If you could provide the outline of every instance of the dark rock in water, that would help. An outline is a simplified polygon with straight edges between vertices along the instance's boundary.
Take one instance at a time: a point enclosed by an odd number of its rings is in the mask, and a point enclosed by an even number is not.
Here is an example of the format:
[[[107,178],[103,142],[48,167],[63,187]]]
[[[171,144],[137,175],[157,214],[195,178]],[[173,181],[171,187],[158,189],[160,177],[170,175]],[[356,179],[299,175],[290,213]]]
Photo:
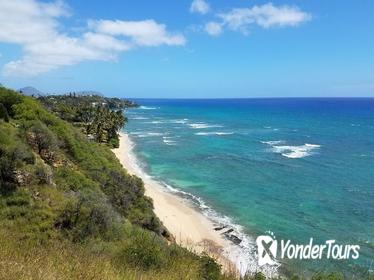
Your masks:
[[[228,225],[224,225],[220,226],[214,228],[215,231],[219,231],[226,228],[227,226]]]
[[[242,240],[235,235],[228,235],[227,238],[235,244],[238,245],[240,244]]]
[[[233,230],[232,228],[223,233],[223,235],[229,240],[235,244],[238,245],[242,242],[242,239],[241,239],[234,234],[230,234],[235,231],[234,230],[234,228]]]
[[[234,229],[230,229],[222,234],[227,235],[234,231]]]

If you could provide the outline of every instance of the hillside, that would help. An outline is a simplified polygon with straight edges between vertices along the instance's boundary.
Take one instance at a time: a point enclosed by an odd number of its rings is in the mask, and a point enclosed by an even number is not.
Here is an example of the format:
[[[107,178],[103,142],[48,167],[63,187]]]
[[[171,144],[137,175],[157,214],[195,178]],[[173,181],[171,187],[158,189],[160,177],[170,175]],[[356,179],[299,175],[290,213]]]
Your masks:
[[[199,257],[176,245],[167,241],[168,233],[152,210],[152,201],[144,195],[144,184],[139,178],[127,174],[113,154],[106,145],[88,141],[79,129],[44,109],[37,100],[0,87],[0,241],[0,279],[7,279],[99,279],[138,279],[139,274],[146,279],[181,279],[176,275],[184,275],[191,279],[202,279],[202,275],[215,274],[215,278],[205,279],[221,279],[219,267],[210,257]]]

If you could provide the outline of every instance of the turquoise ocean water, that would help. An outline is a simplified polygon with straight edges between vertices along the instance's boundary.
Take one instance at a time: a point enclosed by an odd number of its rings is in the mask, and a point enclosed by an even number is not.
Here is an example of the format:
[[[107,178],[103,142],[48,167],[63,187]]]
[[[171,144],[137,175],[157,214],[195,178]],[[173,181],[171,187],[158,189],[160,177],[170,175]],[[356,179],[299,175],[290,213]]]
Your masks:
[[[312,236],[317,244],[334,238],[339,244],[357,244],[361,246],[359,259],[346,261],[316,260],[285,260],[278,270],[306,274],[316,270],[343,271],[348,275],[362,275],[374,269],[374,99],[226,99],[221,100],[135,100],[143,106],[126,111],[129,121],[126,130],[136,144],[135,152],[146,172],[173,188],[189,194],[201,211],[219,221],[239,225],[240,237],[249,236],[249,242],[268,231],[273,231],[277,239],[290,239],[293,243],[307,244]],[[249,255],[242,255],[249,260],[254,248],[242,242]]]

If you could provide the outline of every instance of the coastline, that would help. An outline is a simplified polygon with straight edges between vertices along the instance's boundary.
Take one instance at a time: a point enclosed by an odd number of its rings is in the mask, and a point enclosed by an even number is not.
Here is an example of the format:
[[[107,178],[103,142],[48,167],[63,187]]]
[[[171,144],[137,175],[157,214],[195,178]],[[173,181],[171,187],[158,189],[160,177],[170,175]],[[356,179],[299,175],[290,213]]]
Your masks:
[[[192,206],[183,198],[166,190],[166,187],[143,172],[137,162],[136,157],[132,150],[134,145],[129,137],[126,133],[119,132],[120,143],[119,148],[112,150],[124,168],[131,174],[138,176],[144,181],[145,189],[145,195],[153,199],[154,209],[155,213],[173,236],[177,243],[186,248],[197,253],[206,252],[216,258],[224,270],[229,271],[237,271],[235,264],[229,260],[227,255],[230,249],[234,245],[230,241],[224,238],[220,232],[214,229],[217,225]]]

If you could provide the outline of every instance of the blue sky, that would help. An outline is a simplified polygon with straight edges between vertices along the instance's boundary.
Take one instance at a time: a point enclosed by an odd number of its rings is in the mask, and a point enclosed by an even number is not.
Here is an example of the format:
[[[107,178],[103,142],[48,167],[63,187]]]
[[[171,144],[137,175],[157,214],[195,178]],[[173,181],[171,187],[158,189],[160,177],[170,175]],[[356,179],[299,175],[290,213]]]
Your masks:
[[[68,0],[55,2],[32,0],[0,0],[0,84],[16,89],[30,85],[46,92],[65,92],[75,90],[98,90],[109,96],[182,98],[189,97],[223,97],[346,96],[374,96],[374,1],[360,1],[297,1],[205,0],[158,1],[140,0],[135,1],[117,0],[98,1]]]

